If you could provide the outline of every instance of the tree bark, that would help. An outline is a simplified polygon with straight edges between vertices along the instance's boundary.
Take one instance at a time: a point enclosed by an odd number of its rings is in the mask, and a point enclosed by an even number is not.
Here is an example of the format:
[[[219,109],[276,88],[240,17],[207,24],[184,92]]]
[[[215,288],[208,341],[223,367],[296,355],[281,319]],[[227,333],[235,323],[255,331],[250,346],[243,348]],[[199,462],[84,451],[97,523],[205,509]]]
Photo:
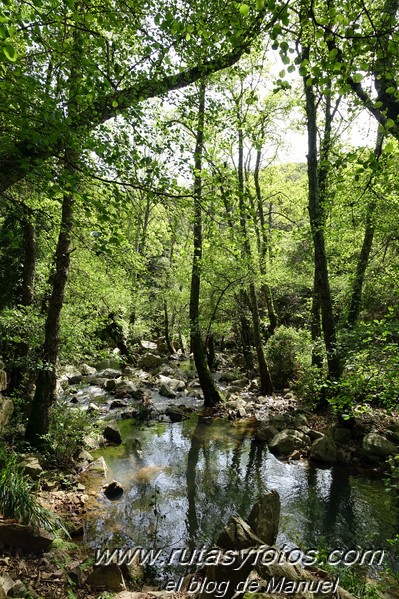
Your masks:
[[[366,221],[363,242],[357,263],[355,276],[353,282],[350,304],[347,321],[347,327],[353,327],[356,323],[358,319],[360,311],[362,296],[363,285],[366,271],[368,265],[374,237],[375,230],[374,221],[374,215],[377,203],[373,200],[369,200],[367,208]],[[379,129],[377,135],[376,145],[374,153],[377,160],[381,153],[384,136],[383,132]],[[370,178],[369,185],[370,185],[373,177]]]
[[[323,334],[327,355],[328,372],[331,379],[339,379],[342,373],[342,366],[337,347],[336,331],[332,303],[325,246],[324,233],[323,211],[320,201],[318,158],[317,143],[317,114],[316,101],[312,85],[308,85],[308,79],[307,75],[304,79],[308,138],[308,153],[307,157],[308,169],[308,206],[314,249],[315,271],[315,288],[319,296]],[[306,48],[303,56],[306,58]]]
[[[264,353],[260,327],[259,311],[256,293],[255,285],[252,279],[249,288],[249,296],[254,336],[254,340],[259,369],[260,383],[260,393],[265,395],[273,393],[273,388],[271,379]],[[242,239],[243,251],[251,268],[252,258],[250,244],[247,227],[247,218],[245,202],[244,181],[244,144],[243,131],[239,111],[239,107],[237,107],[238,111],[237,119],[238,125],[238,188],[239,202],[240,224]]]
[[[71,239],[73,220],[74,194],[69,190],[74,188],[74,170],[68,157],[64,170],[65,175],[65,183],[68,187],[63,196],[62,213],[60,228],[56,251],[55,266],[51,295],[49,301],[45,326],[45,338],[42,351],[42,363],[36,382],[36,389],[26,430],[25,437],[33,446],[40,446],[42,442],[41,437],[48,432],[50,410],[56,398],[56,365],[58,357],[60,341],[60,320],[68,277],[70,264]]]
[[[202,258],[202,210],[201,206],[202,190],[202,178],[201,174],[204,142],[205,107],[205,98],[206,84],[203,80],[200,84],[199,97],[198,122],[194,158],[194,187],[193,191],[194,207],[193,244],[194,243],[190,296],[190,332],[191,344],[200,384],[204,395],[204,405],[209,408],[223,401],[218,391],[207,363],[206,351],[202,337],[199,319],[200,286],[201,282]]]

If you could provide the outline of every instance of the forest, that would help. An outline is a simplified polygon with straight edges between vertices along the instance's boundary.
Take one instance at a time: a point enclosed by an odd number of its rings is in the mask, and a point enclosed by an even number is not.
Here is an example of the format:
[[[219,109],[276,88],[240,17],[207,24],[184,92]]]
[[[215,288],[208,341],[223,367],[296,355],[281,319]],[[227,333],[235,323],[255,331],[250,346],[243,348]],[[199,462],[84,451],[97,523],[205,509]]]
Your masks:
[[[65,496],[74,492],[97,496],[83,475],[99,476],[92,464],[111,463],[102,509],[114,523],[123,516],[113,513],[128,484],[140,494],[129,517],[152,510],[141,545],[159,547],[163,522],[172,536],[161,495],[166,496],[169,467],[187,484],[187,528],[181,533],[190,548],[215,541],[213,512],[220,508],[225,523],[239,514],[262,541],[250,507],[265,491],[280,492],[283,532],[296,544],[288,519],[289,509],[283,491],[292,472],[287,470],[280,490],[261,477],[270,454],[283,464],[331,472],[330,496],[322,525],[300,543],[324,543],[323,552],[349,540],[331,533],[328,517],[341,518],[344,488],[353,499],[360,492],[359,471],[371,485],[366,491],[370,521],[376,519],[375,537],[391,551],[389,573],[364,571],[341,577],[343,589],[330,597],[397,597],[399,540],[399,347],[399,237],[397,224],[399,144],[399,0],[344,0],[339,6],[331,0],[250,0],[236,2],[192,0],[2,0],[0,8],[0,546],[0,597],[86,597],[147,597],[151,589],[163,598],[164,577],[142,570],[119,584],[83,582],[93,515],[83,506],[68,523]],[[4,579],[23,578],[17,550],[8,548],[9,520],[53,534],[53,573],[62,569],[63,583],[50,583],[47,595],[39,581],[24,580],[24,594],[6,590]],[[235,501],[233,489],[248,485],[253,476],[257,491]],[[132,480],[112,481],[128,456]],[[371,549],[359,532],[354,507],[351,522],[358,547]],[[195,597],[233,597],[214,586]],[[181,436],[181,446],[172,436],[164,447],[165,422]],[[378,523],[384,516],[371,509],[383,509],[392,515],[392,528]],[[83,572],[70,576],[68,551]],[[269,597],[266,584],[245,595]],[[224,539],[226,550],[253,546]],[[156,442],[170,460],[160,465]],[[240,460],[248,470],[245,480],[238,475]],[[179,475],[178,459],[188,466]],[[309,490],[316,483],[309,469]],[[264,570],[255,575],[267,582]]]

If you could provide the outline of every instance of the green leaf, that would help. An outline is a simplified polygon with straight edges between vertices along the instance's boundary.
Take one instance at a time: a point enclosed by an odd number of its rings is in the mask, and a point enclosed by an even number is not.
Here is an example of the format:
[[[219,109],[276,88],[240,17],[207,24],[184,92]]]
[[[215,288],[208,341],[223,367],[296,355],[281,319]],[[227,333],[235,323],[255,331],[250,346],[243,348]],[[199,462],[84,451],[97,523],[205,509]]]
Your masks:
[[[241,4],[239,8],[239,11],[242,16],[247,16],[249,13],[249,6],[246,4]]]
[[[14,47],[8,44],[7,44],[3,46],[3,52],[6,57],[9,61],[14,62],[17,60],[17,53]]]
[[[112,103],[112,107],[116,108],[117,106],[118,108],[118,103],[115,99]]]
[[[259,12],[260,11],[264,8],[265,3],[264,0],[256,0],[256,8]]]
[[[363,79],[363,75],[360,73],[355,73],[353,76],[353,81],[356,83],[360,83]]]

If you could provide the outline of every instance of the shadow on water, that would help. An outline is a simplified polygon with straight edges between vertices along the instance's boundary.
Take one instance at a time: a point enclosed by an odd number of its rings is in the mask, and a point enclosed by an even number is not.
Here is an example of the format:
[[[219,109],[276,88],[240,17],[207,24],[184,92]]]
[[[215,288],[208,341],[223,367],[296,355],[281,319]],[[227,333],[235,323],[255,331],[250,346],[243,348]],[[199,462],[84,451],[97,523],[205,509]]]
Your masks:
[[[176,548],[192,549],[212,544],[231,515],[238,514],[245,518],[259,495],[274,488],[281,496],[282,514],[278,544],[292,547],[336,549],[381,549],[387,546],[386,539],[396,535],[399,519],[398,512],[389,494],[385,493],[383,480],[352,473],[348,468],[339,467],[320,469],[303,462],[288,463],[277,460],[267,449],[252,440],[250,424],[241,421],[232,423],[200,417],[173,424],[162,422],[140,425],[127,421],[121,421],[121,430],[124,441],[123,445],[100,450],[109,468],[109,479],[117,479],[126,491],[120,500],[112,502],[101,496],[99,511],[86,522],[86,540],[96,547],[124,547],[139,546],[170,551]]]

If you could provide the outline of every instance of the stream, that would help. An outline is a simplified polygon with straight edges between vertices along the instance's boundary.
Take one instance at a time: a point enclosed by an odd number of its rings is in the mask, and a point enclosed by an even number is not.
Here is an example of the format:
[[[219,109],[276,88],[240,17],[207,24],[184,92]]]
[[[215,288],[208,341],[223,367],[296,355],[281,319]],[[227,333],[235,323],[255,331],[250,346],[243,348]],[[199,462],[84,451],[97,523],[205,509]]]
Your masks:
[[[286,462],[276,459],[265,446],[251,440],[251,421],[213,420],[194,415],[190,419],[175,423],[161,421],[138,423],[131,420],[119,421],[123,441],[122,445],[103,448],[95,454],[103,456],[109,469],[107,480],[116,479],[126,490],[120,500],[110,501],[100,492],[97,508],[92,512],[85,525],[85,540],[94,548],[106,548],[142,546],[147,549],[161,549],[167,553],[176,548],[198,548],[212,545],[232,514],[247,517],[256,499],[268,490],[275,489],[280,493],[282,511],[277,545],[306,549],[389,549],[386,539],[393,538],[398,531],[399,513],[391,495],[386,493],[383,480],[366,472],[356,472],[348,467],[319,468],[304,461]],[[382,568],[388,566],[398,568],[387,550]]]

